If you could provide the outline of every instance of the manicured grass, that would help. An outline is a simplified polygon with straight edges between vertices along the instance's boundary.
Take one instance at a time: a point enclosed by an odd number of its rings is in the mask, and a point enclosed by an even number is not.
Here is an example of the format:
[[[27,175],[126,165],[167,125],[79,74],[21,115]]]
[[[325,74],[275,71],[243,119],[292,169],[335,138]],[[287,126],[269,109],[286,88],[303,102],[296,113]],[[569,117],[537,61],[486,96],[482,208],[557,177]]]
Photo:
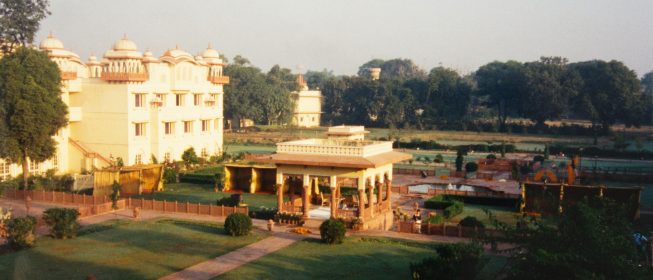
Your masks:
[[[217,173],[224,173],[224,170],[222,165],[220,164],[221,165],[210,166],[194,170],[191,172],[189,173],[194,174],[213,175]]]
[[[430,244],[377,238],[371,238],[352,237],[346,239],[344,243],[339,245],[327,245],[315,240],[306,240],[297,242],[284,249],[268,255],[216,278],[217,279],[410,279],[409,263],[419,261],[435,252]]]
[[[247,152],[255,154],[271,153],[276,150],[276,146],[272,145],[264,145],[246,144],[248,145],[242,144],[225,144],[225,151],[230,154],[237,154],[241,152]]]
[[[40,238],[34,248],[0,256],[0,276],[16,279],[83,279],[89,275],[93,275],[98,279],[155,279],[237,249],[261,239],[265,233],[257,233],[243,237],[232,237],[225,234],[222,225],[171,220],[140,222],[112,221],[94,226],[85,234],[74,239],[56,240],[46,237]]]
[[[140,198],[161,200],[172,201],[211,204],[215,204],[218,199],[232,195],[232,193],[218,192],[217,193],[213,191],[213,185],[207,185],[184,183],[176,183],[174,184],[168,184],[164,187],[164,191],[151,194],[145,194],[137,196],[133,196],[132,198]],[[254,194],[244,193],[243,198],[244,202],[252,209],[261,207],[276,208],[277,206],[277,199],[275,195],[267,194]]]
[[[477,205],[469,204],[465,204],[463,212],[460,214],[455,216],[447,222],[457,224],[463,219],[468,216],[472,216],[476,218],[482,222],[488,227],[493,227],[490,222],[489,216],[485,213],[484,209],[491,211],[495,216],[497,220],[503,223],[514,225],[516,223],[519,213],[511,208]]]

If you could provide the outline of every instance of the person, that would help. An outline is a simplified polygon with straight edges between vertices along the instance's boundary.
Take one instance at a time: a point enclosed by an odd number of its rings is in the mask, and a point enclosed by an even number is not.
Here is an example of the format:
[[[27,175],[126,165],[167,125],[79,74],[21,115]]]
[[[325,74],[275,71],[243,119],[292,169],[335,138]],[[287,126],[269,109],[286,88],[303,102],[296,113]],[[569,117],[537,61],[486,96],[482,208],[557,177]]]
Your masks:
[[[415,232],[417,233],[421,233],[421,212],[418,208],[412,218],[414,222]]]

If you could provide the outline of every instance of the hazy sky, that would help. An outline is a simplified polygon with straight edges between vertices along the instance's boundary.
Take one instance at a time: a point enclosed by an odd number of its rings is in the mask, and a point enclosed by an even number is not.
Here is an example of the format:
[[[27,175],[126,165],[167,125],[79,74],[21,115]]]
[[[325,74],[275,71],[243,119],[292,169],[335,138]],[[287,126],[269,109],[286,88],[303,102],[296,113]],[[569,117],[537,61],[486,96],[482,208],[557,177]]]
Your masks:
[[[494,60],[532,61],[542,56],[564,56],[573,61],[593,59],[615,59],[623,61],[640,75],[653,69],[653,0],[647,0],[547,0],[531,1],[525,0],[379,1],[338,0],[320,1],[289,1],[255,0],[211,1],[115,0],[107,1],[85,0],[51,0],[51,15],[42,24],[37,41],[42,40],[50,30],[69,48],[86,60],[91,53],[100,57],[125,32],[143,52],[147,47],[157,56],[176,45],[192,54],[197,54],[210,43],[230,59],[237,54],[245,56],[254,64],[266,70],[276,63],[296,71],[298,64],[309,70],[331,69],[337,74],[354,74],[360,65],[373,58],[410,58],[426,70],[441,64],[464,72],[475,71],[479,66]]]

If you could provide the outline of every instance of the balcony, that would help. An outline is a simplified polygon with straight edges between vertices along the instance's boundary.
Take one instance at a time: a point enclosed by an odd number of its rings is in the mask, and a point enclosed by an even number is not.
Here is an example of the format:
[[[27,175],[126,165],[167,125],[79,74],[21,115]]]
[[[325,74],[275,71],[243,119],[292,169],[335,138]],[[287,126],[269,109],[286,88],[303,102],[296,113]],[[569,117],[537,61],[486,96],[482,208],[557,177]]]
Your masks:
[[[218,84],[229,84],[229,77],[227,76],[209,76],[208,79],[211,83]]]
[[[77,77],[77,72],[71,71],[62,71],[61,74],[61,80],[75,80]]]
[[[101,78],[106,81],[111,82],[143,82],[149,80],[149,74],[145,72],[140,73],[122,72],[101,72]]]

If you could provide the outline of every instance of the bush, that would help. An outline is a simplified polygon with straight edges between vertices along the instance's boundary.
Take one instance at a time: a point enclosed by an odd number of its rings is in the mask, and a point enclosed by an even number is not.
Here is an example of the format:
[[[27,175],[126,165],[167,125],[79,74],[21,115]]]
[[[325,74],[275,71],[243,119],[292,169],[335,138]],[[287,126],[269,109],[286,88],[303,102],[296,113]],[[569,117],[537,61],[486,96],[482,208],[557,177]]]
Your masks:
[[[233,194],[232,196],[226,197],[221,198],[216,201],[216,205],[221,206],[230,206],[228,207],[238,206],[241,202],[241,198],[243,197],[239,194]]]
[[[31,216],[27,216],[25,217],[15,218],[11,220],[7,223],[7,240],[10,245],[15,249],[19,249],[26,248],[34,246],[35,242],[35,230],[37,221],[35,217]]]
[[[244,214],[240,213],[233,213],[228,216],[225,221],[225,229],[226,233],[232,236],[241,236],[248,235],[252,228],[252,221],[250,217]]]
[[[465,166],[465,170],[468,172],[474,172],[478,170],[478,164],[474,162],[468,162]]]
[[[427,218],[427,223],[429,224],[433,224],[437,225],[438,224],[442,224],[444,221],[444,217],[441,215],[434,215],[436,216],[431,216]]]
[[[451,206],[452,202],[448,200],[445,200],[445,197],[441,195],[437,195],[439,196],[434,196],[430,198],[424,202],[424,208],[431,209],[444,209],[447,207]]]
[[[444,160],[443,156],[441,154],[437,154],[434,159],[433,161],[436,163],[442,163]]]
[[[66,239],[75,237],[80,227],[80,225],[77,220],[80,214],[77,209],[67,208],[51,208],[43,211],[43,219],[50,228],[50,232],[51,236],[61,239]]]
[[[486,159],[497,159],[497,158],[495,154],[488,154],[486,157]]]
[[[263,206],[255,210],[251,210],[248,212],[251,219],[258,219],[267,220],[274,219],[278,212],[276,208],[267,208]]]
[[[452,204],[452,205],[444,209],[443,214],[446,219],[449,219],[463,212],[464,208],[464,204],[462,201],[454,200],[453,199]]]
[[[412,279],[474,279],[478,271],[478,262],[482,252],[482,248],[479,244],[473,243],[470,244],[459,243],[455,244],[437,244],[435,256],[426,258],[417,263],[410,263],[410,268]]]
[[[215,181],[215,175],[211,174],[198,174],[184,173],[186,174],[181,174],[179,177],[179,181],[181,182],[197,184],[209,184],[213,185]]]
[[[323,222],[320,226],[320,231],[321,239],[324,243],[331,244],[339,244],[343,242],[345,235],[346,229],[345,224],[342,220],[336,219],[328,219]]]
[[[184,151],[182,155],[182,159],[187,169],[188,168],[193,164],[195,164],[199,163],[199,159],[193,147],[190,147]]]
[[[175,169],[170,167],[167,167],[164,169],[163,180],[165,184],[175,183],[177,179],[177,173]]]
[[[459,223],[460,226],[473,228],[475,227],[480,228],[485,228],[485,225],[479,220],[475,217],[471,216],[467,216],[459,222]]]

